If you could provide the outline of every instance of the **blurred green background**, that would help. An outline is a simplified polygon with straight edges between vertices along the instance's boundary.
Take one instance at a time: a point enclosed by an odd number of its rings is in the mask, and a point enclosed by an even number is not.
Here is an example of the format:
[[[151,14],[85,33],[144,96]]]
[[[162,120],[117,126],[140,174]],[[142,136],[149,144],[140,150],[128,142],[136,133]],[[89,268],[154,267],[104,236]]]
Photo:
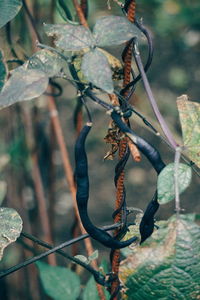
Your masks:
[[[147,75],[159,107],[174,134],[177,141],[181,143],[181,132],[176,103],[176,97],[187,93],[191,100],[199,102],[200,87],[199,83],[200,71],[200,0],[184,0],[180,1],[166,0],[137,0],[136,5],[136,16],[143,19],[144,24],[152,33],[155,51],[152,65]],[[24,230],[29,232],[31,227],[33,233],[40,238],[44,237],[38,219],[38,208],[31,175],[31,164],[25,139],[26,131],[21,113],[21,107],[29,104],[23,103],[12,106],[1,111],[0,122],[1,127],[0,166],[2,172],[0,180],[7,183],[7,191],[4,199],[3,206],[13,207],[19,212],[24,221]],[[31,102],[34,119],[39,125],[41,134],[37,139],[37,146],[40,153],[40,167],[44,184],[53,236],[55,245],[72,237],[71,230],[74,221],[72,200],[65,180],[61,155],[55,137],[51,132],[50,118],[47,109],[47,97],[43,96]],[[94,126],[87,142],[90,180],[90,195],[89,210],[92,221],[97,225],[111,224],[115,200],[114,171],[118,158],[112,161],[103,161],[103,157],[109,149],[104,140],[109,122],[109,116],[99,107],[92,103],[88,103],[93,116]],[[125,171],[125,181],[127,196],[127,205],[144,209],[155,191],[157,175],[147,160],[142,156],[142,163],[136,163],[130,158]],[[68,82],[59,80],[64,92],[56,101],[71,161],[74,167],[74,160],[73,149],[76,137],[76,133],[73,123],[73,117],[76,104],[76,91]],[[34,50],[30,37],[27,20],[23,8],[10,25],[14,48],[21,59],[32,54]],[[37,292],[32,296],[28,291],[29,281],[26,276],[26,270],[11,275],[4,281],[5,295],[4,299],[44,299],[45,295],[39,296]],[[56,23],[64,22],[58,12],[54,1],[46,0],[33,0],[28,2],[32,7],[38,30],[48,45],[50,40],[44,35],[42,23],[52,23],[52,16]],[[166,163],[173,162],[174,154],[170,148],[154,135],[134,116],[130,121],[135,131],[157,147]],[[193,172],[192,184],[181,197],[181,206],[187,213],[192,212],[200,213],[199,190],[199,177]],[[97,17],[109,14],[122,15],[120,8],[114,1],[110,0],[110,11],[107,0],[89,0],[89,25],[93,25]],[[156,128],[160,130],[149,104],[142,83],[138,83],[136,90],[136,96],[130,101]],[[5,252],[5,256],[0,265],[1,270],[25,259],[25,255],[20,245],[13,244]],[[7,41],[4,27],[0,32],[0,38],[1,46],[7,59],[13,59],[13,54]],[[169,217],[174,211],[174,202],[160,208],[156,218],[160,219]],[[109,251],[94,241],[94,248],[102,249],[100,258],[108,255]],[[147,55],[147,46],[142,40],[140,47],[144,62]],[[122,48],[118,49],[111,48],[111,52],[120,58]],[[81,242],[78,251],[83,254],[85,250]],[[73,13],[72,0],[66,1]],[[9,64],[10,69],[16,68],[15,64]],[[58,263],[65,263],[60,259]]]

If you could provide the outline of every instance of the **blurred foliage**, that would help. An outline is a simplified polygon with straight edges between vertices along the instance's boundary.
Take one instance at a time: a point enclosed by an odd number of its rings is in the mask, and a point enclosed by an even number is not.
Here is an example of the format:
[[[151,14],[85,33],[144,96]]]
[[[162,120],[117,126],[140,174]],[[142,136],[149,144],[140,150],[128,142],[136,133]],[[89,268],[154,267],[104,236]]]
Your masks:
[[[172,127],[177,139],[180,134],[180,125],[178,121],[178,113],[175,106],[175,99],[181,94],[185,93],[198,102],[199,96],[199,82],[200,72],[197,66],[200,53],[200,0],[141,0],[136,2],[136,13],[138,18],[142,17],[145,26],[149,28],[152,33],[155,50],[153,63],[148,75],[159,106],[168,122]],[[1,112],[1,133],[3,154],[7,153],[10,159],[10,163],[16,172],[12,173],[12,167],[8,170],[7,175],[9,179],[8,193],[5,201],[7,206],[18,206],[24,214],[23,218],[26,228],[31,229],[27,219],[32,212],[23,208],[31,202],[35,213],[37,206],[34,193],[30,191],[32,187],[27,190],[26,183],[23,183],[24,178],[16,177],[16,174],[24,174],[21,169],[30,171],[29,152],[26,145],[25,132],[26,128],[20,127],[23,122],[20,117],[16,118],[16,105]],[[95,125],[88,141],[88,148],[91,182],[91,196],[90,213],[95,222],[101,224],[111,220],[111,215],[114,205],[115,191],[112,178],[117,160],[101,163],[106,152],[106,147],[103,138],[106,134],[108,119],[95,105],[91,104],[91,109],[94,115]],[[62,162],[57,147],[54,134],[50,143],[53,150],[53,161],[55,169],[52,175],[48,171],[41,177],[53,176],[54,184],[54,193],[49,189],[46,194],[51,213],[51,219],[56,243],[71,238],[70,228],[73,221],[72,205],[64,177]],[[0,31],[0,40],[6,60],[15,58],[14,52],[9,42],[9,31],[10,29],[14,50],[23,62],[33,55],[35,47],[31,40],[29,27],[23,7],[14,20]],[[156,176],[151,170],[146,160],[142,159],[141,163],[137,164],[130,161],[126,169],[127,200],[136,207],[144,208],[151,197]],[[71,159],[73,163],[73,147],[75,139],[75,131],[72,127],[76,93],[72,87],[62,82],[64,92],[62,96],[57,102],[59,113]],[[59,13],[62,9],[59,5],[60,1],[40,0],[29,1],[32,6],[37,28],[46,43],[51,44],[44,32],[43,23],[66,23]],[[32,300],[39,299],[36,295],[37,287],[32,289],[33,293],[28,299],[26,289],[32,290],[27,281],[27,273],[13,274],[11,286],[4,299],[23,299]],[[89,0],[89,23],[91,27],[95,24],[97,17],[109,14],[122,16],[121,9],[114,1],[110,0],[111,10],[108,10],[107,0]],[[188,211],[200,211],[200,205],[198,199],[199,191],[198,184],[200,179],[194,176],[193,181],[194,183],[183,196],[183,207]],[[159,148],[165,162],[171,162],[173,157],[168,148],[155,137],[135,122],[134,126],[139,134],[146,138]],[[135,105],[152,121],[156,124],[140,84],[136,90]],[[43,96],[33,103],[39,108],[39,117],[48,135],[49,117]],[[23,260],[26,253],[21,254],[21,250],[9,248],[5,252],[11,265]],[[173,204],[161,209],[157,218],[169,217],[174,208]],[[31,225],[33,232],[38,236],[42,236],[40,222],[35,217]],[[78,21],[71,1],[65,0],[71,12],[73,21]],[[110,51],[120,59],[121,55],[121,48],[113,47]],[[146,58],[146,46],[142,40],[140,47],[144,62]],[[40,164],[40,168],[44,170],[48,163],[47,154]],[[20,182],[22,186],[22,193],[17,195],[16,182]],[[8,63],[9,70],[16,68],[19,64],[12,62]],[[55,210],[56,206],[52,199],[55,195],[57,205],[62,202],[62,208]],[[25,206],[19,204],[18,199],[24,199]],[[45,295],[41,292],[41,299],[45,299]],[[0,299],[1,297],[1,288],[3,283],[0,282]]]

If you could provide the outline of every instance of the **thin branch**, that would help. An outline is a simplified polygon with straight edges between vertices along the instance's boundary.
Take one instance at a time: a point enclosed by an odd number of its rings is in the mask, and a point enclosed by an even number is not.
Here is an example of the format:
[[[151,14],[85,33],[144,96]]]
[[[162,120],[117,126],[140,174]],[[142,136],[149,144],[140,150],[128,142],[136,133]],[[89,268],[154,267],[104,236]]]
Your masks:
[[[89,235],[86,233],[76,238],[72,239],[57,246],[49,250],[31,258],[6,270],[0,272],[0,279],[12,273],[37,261],[55,252],[71,245],[87,238],[89,238]],[[122,226],[119,224],[116,224],[109,226],[101,228],[107,231],[112,230],[119,226]],[[26,237],[28,237],[32,240],[38,243],[39,240],[36,238],[28,234],[28,236],[26,233]]]
[[[26,141],[30,152],[30,156],[32,163],[32,176],[35,189],[36,196],[38,201],[38,205],[41,224],[42,225],[42,229],[45,239],[50,243],[52,243],[52,236],[51,232],[49,219],[47,211],[45,195],[40,172],[38,164],[38,159],[37,154],[34,150],[36,149],[35,139],[34,138],[33,127],[31,118],[31,114],[29,106],[24,106],[23,110],[25,127],[26,127]],[[56,265],[56,259],[54,255],[48,258],[50,264],[55,265]]]
[[[80,22],[84,27],[89,28],[87,21],[80,5],[77,0],[73,0],[74,5],[78,16],[80,21]]]
[[[167,125],[163,117],[158,108],[156,101],[154,97],[150,86],[145,72],[143,66],[140,55],[139,50],[136,43],[134,43],[133,51],[137,66],[140,73],[142,77],[143,83],[148,97],[154,112],[163,131],[169,142],[175,150],[178,146],[178,145],[174,139],[172,134]]]
[[[175,152],[174,167],[174,179],[175,195],[175,206],[177,218],[178,218],[181,210],[180,205],[179,187],[179,166],[181,154],[181,148],[179,147],[177,147]]]
[[[96,278],[100,277],[99,276],[99,272],[89,265],[78,259],[77,258],[70,255],[61,250],[57,250],[56,253],[57,253],[68,259],[81,266],[87,270]],[[49,249],[53,249],[53,246],[43,241],[36,238],[35,237],[24,232],[22,232],[21,235],[22,236],[31,240],[34,241],[41,246],[42,246]],[[28,248],[29,251],[34,251],[34,249],[35,248],[29,247]],[[21,239],[20,242],[27,247],[26,243],[24,243]],[[34,252],[32,253],[36,254]]]

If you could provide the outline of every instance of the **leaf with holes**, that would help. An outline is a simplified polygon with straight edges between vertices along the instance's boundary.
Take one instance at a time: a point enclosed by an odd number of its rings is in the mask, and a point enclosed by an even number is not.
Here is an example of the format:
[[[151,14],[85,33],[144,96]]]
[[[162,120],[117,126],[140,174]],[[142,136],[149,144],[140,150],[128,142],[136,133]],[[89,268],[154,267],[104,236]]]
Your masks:
[[[22,1],[20,0],[0,0],[0,28],[2,27],[11,20],[15,17],[20,10],[22,6]]]
[[[165,204],[169,202],[175,198],[174,174],[174,163],[171,163],[166,166],[161,172],[158,177],[157,187],[158,191],[158,202],[161,204]],[[182,193],[189,185],[191,181],[192,174],[191,169],[190,167],[184,164],[180,163],[179,166],[178,173],[178,177],[179,193]]]
[[[53,25],[49,24],[45,24],[44,27],[45,31],[48,36],[52,36],[56,38],[55,43],[56,46],[66,51],[78,51],[87,48],[94,47],[94,40],[92,34],[89,29],[88,29],[83,26],[79,26],[67,24],[63,24],[61,25],[57,24]]]
[[[1,91],[5,82],[7,75],[7,69],[6,65],[4,61],[3,54],[3,53],[0,49],[0,91]]]
[[[189,101],[187,95],[181,95],[183,96],[177,98],[177,105],[179,113],[180,123],[181,121],[182,133],[183,137],[184,145],[188,154],[189,158],[200,167],[200,103]]]
[[[70,269],[62,267],[49,265],[43,262],[38,261],[36,264],[39,269],[40,273],[40,278],[46,294],[55,300],[67,300],[65,299],[75,300],[79,297],[80,291],[80,280],[76,273],[72,272]]]
[[[118,45],[123,43],[129,40],[134,37],[140,36],[141,35],[139,31],[134,24],[127,20],[127,18],[118,16],[106,16],[98,19],[95,25],[93,30],[93,34],[95,39],[95,44],[100,47]]]
[[[6,107],[20,101],[30,100],[39,96],[44,93],[48,85],[48,78],[45,73],[37,70],[25,70],[22,65],[22,67],[18,68],[14,71],[12,75],[9,79],[5,84],[0,94],[0,108]]]
[[[89,82],[93,83],[97,87],[102,89],[108,93],[112,93],[114,89],[113,84],[112,77],[112,73],[107,59],[105,55],[98,50],[98,48],[88,52],[84,55],[82,60],[81,69],[84,75]]]
[[[14,210],[15,209],[2,207],[0,209],[0,261],[2,258],[4,249],[10,244],[16,241],[16,240],[19,236],[22,230],[22,220],[18,213]]]
[[[179,220],[174,216],[168,220],[159,225],[159,230],[156,230],[150,238],[140,247],[133,249],[132,254],[121,263],[119,275],[120,279],[127,289],[123,299],[152,300],[158,299],[167,300],[179,299],[190,300],[199,299],[200,295],[200,278],[199,274],[200,264],[200,227],[186,216],[180,215]]]

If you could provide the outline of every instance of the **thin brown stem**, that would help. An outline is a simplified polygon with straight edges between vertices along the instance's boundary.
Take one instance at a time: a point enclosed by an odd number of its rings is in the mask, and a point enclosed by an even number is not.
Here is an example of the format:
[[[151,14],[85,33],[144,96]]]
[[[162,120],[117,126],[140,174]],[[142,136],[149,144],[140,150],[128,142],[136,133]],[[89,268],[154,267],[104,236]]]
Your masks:
[[[112,282],[111,289],[111,295],[113,295],[112,300],[118,300],[119,281],[118,277],[120,260],[120,250],[116,249],[118,250],[113,251],[112,254],[112,271],[116,276],[117,279]],[[116,201],[115,208],[117,210],[119,210],[119,212],[115,217],[115,222],[121,222],[122,216],[122,212],[121,214],[120,207],[122,206],[124,190],[124,181],[125,173],[126,172],[122,171],[117,181]],[[132,45],[130,45],[127,49],[124,59],[124,77],[123,86],[125,86],[130,82],[131,78],[131,71],[132,49]],[[128,145],[130,149],[133,156],[133,148],[131,147],[131,143],[128,144],[128,140],[127,138],[123,138],[120,142],[119,147],[119,159],[120,159],[124,156],[126,149]],[[129,6],[128,13],[128,19],[130,22],[134,22],[135,14],[135,0],[132,0],[132,1]],[[119,230],[115,230],[115,235],[119,234]],[[140,156],[137,155],[137,160]]]
[[[29,148],[31,154],[32,168],[32,173],[33,181],[38,202],[38,204],[40,219],[42,227],[44,238],[48,243],[52,243],[52,237],[50,228],[50,224],[47,211],[46,201],[40,172],[38,164],[38,160],[37,153],[32,149],[36,149],[33,131],[33,127],[30,112],[27,106],[25,110],[24,108],[24,121],[26,125],[26,136],[27,144]],[[56,259],[55,255],[51,255],[48,259],[50,264],[55,265],[56,265]]]
[[[80,22],[84,27],[89,28],[87,21],[80,5],[77,0],[73,0],[73,3],[77,13],[78,17],[80,21]]]

